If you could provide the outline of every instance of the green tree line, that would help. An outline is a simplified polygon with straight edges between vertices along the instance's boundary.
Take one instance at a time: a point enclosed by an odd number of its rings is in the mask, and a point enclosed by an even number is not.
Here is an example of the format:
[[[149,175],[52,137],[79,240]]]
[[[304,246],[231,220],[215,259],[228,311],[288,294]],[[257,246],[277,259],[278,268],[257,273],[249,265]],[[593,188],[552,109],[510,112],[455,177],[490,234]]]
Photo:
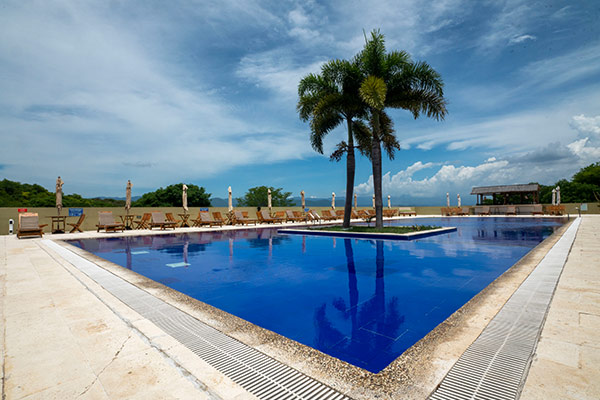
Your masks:
[[[55,207],[55,193],[50,191],[38,184],[31,184],[16,182],[5,179],[0,182],[0,207]],[[182,183],[160,188],[153,192],[146,193],[136,201],[132,202],[132,206],[145,207],[158,207],[181,206],[182,202]],[[107,198],[84,198],[78,194],[63,195],[63,207],[125,207],[125,201]],[[201,207],[210,206],[210,193],[206,193],[205,189],[189,183],[188,188],[188,207]]]
[[[563,179],[559,180],[552,186],[540,185],[540,202],[547,204],[552,202],[552,190],[558,186],[560,187],[561,203],[577,203],[600,202],[600,161],[583,168],[573,176],[571,180]]]

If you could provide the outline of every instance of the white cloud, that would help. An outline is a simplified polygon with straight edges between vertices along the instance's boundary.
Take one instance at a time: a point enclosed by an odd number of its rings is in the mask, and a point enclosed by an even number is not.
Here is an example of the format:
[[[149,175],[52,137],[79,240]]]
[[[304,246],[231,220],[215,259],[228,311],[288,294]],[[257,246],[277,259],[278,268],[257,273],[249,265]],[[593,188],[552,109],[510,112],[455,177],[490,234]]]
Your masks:
[[[584,138],[566,145],[572,153],[580,158],[585,160],[589,160],[589,162],[597,162],[600,158],[600,147],[587,146],[590,138]]]
[[[593,117],[587,117],[583,114],[572,116],[571,126],[578,131],[585,134],[589,134],[600,135],[600,115]]]
[[[525,34],[521,35],[519,35],[514,37],[509,40],[509,44],[516,44],[521,43],[528,40],[535,40],[537,39],[536,36]]]
[[[297,93],[298,83],[302,77],[310,73],[319,73],[322,64],[326,61],[318,61],[307,65],[297,63],[292,60],[292,56],[287,50],[283,49],[264,52],[245,56],[240,62],[237,72],[238,76],[251,82],[258,86],[269,90],[277,94],[280,99],[295,104],[297,97]]]
[[[523,88],[550,89],[555,88],[565,84],[571,84],[575,81],[587,79],[599,73],[600,73],[600,42],[597,41],[584,47],[579,47],[572,51],[558,56],[545,58],[539,61],[532,62],[520,70],[520,77],[523,83]]]
[[[259,125],[242,119],[233,107],[214,93],[208,77],[189,88],[187,78],[180,76],[181,70],[154,46],[151,38],[141,38],[124,26],[80,2],[61,7],[41,2],[35,7],[11,8],[0,13],[0,75],[7,77],[0,82],[0,134],[2,141],[0,152],[5,174],[13,179],[43,183],[56,174],[71,182],[80,182],[85,187],[96,181],[95,194],[105,194],[112,189],[105,181],[118,185],[114,178],[125,180],[131,178],[137,186],[154,187],[179,179],[207,177],[236,166],[296,159],[312,153],[303,132],[292,127],[284,130],[272,121],[260,121]],[[44,169],[23,159],[21,153],[25,146],[29,158],[43,161]]]

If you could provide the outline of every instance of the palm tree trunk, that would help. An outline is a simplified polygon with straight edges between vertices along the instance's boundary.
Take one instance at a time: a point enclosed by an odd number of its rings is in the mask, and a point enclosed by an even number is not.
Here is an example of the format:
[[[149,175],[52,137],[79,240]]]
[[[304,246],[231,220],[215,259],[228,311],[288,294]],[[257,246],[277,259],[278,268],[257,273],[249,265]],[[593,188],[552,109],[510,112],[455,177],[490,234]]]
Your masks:
[[[371,155],[372,159],[373,181],[375,200],[376,222],[376,228],[383,228],[382,205],[382,160],[381,155],[380,132],[380,127],[379,112],[374,109],[373,118],[373,134]]]
[[[347,179],[345,203],[343,226],[345,229],[350,227],[351,212],[352,208],[353,188],[355,176],[355,157],[353,139],[352,122],[352,118],[347,118],[348,134],[347,164]]]

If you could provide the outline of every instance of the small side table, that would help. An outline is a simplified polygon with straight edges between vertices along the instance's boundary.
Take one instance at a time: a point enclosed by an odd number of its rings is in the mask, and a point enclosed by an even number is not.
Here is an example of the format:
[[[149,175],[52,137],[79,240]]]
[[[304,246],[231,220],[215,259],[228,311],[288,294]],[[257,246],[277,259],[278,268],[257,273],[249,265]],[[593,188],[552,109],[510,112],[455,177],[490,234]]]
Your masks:
[[[126,230],[132,230],[133,228],[133,220],[135,219],[136,215],[132,215],[126,214],[128,215],[120,216],[120,218],[121,220],[124,225]]]
[[[180,227],[189,227],[188,221],[190,216],[190,214],[179,214],[177,215],[181,218]]]
[[[52,219],[51,226],[51,231],[53,234],[58,233],[64,233],[66,229],[66,220],[67,216],[50,216],[48,217]]]

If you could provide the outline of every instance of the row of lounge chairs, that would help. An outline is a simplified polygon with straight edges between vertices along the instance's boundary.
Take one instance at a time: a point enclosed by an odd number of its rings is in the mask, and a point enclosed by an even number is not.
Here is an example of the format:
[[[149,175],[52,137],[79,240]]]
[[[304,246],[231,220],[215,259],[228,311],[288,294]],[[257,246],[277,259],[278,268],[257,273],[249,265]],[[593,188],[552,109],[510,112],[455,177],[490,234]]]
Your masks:
[[[200,212],[196,219],[191,219],[192,227],[212,226],[221,226],[228,223],[245,225],[263,223],[310,222],[332,221],[344,218],[344,210],[322,210],[320,216],[315,210],[310,210],[306,213],[291,210],[277,211],[271,215],[267,210],[256,211],[256,218],[250,218],[247,211],[240,211],[236,210],[226,220],[220,212],[212,212],[212,215],[205,211]],[[156,211],[149,213],[144,213],[139,221],[133,221],[133,229],[152,229],[158,227],[162,230],[176,228],[183,221],[177,221],[171,213],[164,213],[160,211]],[[38,213],[21,213],[19,217],[19,227],[17,233],[18,238],[26,236],[43,236],[43,228],[48,224],[40,225]],[[98,218],[97,231],[114,232],[125,230],[125,225],[115,220],[112,211],[99,211]],[[351,210],[351,219],[358,219],[369,220],[375,217],[375,210]],[[417,215],[413,210],[408,209],[383,209],[383,217],[393,217],[397,215]],[[70,234],[77,231],[82,232],[81,226],[87,216],[83,213],[76,223],[67,223],[72,227]]]

